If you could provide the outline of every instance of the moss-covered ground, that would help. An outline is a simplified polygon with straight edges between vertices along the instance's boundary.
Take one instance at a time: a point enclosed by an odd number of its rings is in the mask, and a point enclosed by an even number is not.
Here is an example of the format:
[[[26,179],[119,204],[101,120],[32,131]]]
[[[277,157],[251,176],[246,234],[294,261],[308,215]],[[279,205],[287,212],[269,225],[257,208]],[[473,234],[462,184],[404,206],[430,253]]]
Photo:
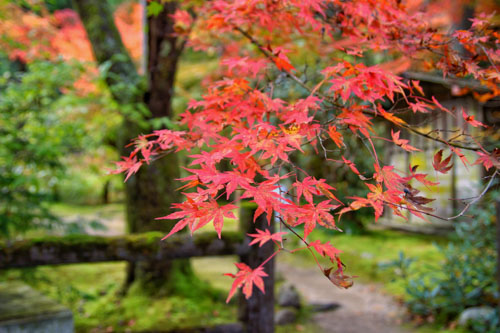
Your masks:
[[[196,283],[179,280],[176,286],[176,294],[169,297],[150,297],[137,288],[132,287],[125,297],[120,292],[125,276],[125,263],[103,263],[101,264],[87,264],[69,265],[54,267],[41,267],[34,269],[24,269],[10,270],[1,274],[0,280],[22,280],[52,298],[69,307],[74,313],[76,331],[81,332],[88,332],[94,329],[98,331],[122,331],[128,329],[136,331],[152,330],[167,331],[175,328],[196,326],[213,325],[222,323],[233,322],[236,317],[236,309],[233,304],[225,305],[225,292],[200,281]]]

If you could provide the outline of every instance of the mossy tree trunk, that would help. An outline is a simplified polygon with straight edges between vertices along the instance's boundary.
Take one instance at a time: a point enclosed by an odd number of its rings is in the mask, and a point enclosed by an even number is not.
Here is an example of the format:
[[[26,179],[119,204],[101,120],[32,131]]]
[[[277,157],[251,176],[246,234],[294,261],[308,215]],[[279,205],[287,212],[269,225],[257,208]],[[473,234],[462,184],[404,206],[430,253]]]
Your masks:
[[[98,0],[74,0],[75,7],[78,12],[87,32],[98,64],[111,63],[105,79],[113,96],[118,103],[124,105],[124,109],[136,109],[141,104],[146,106],[149,112],[145,122],[138,123],[130,114],[126,114],[118,144],[122,155],[128,155],[125,145],[140,134],[152,131],[150,124],[153,118],[172,117],[172,103],[175,75],[179,58],[185,42],[173,36],[173,21],[170,15],[174,13],[178,4],[174,2],[164,3],[164,10],[156,16],[149,17],[147,33],[148,47],[147,79],[145,80],[139,76],[114,23],[111,11],[106,1]],[[142,168],[126,182],[126,211],[128,232],[137,233],[156,230],[166,232],[173,227],[174,223],[156,221],[155,218],[169,214],[171,203],[179,201],[179,194],[175,190],[175,179],[180,177],[177,155],[171,154]],[[183,260],[178,262],[144,262],[129,265],[127,285],[135,281],[153,283],[155,288],[170,285],[169,276],[175,276],[169,271],[181,269],[185,274],[192,274],[188,260]]]

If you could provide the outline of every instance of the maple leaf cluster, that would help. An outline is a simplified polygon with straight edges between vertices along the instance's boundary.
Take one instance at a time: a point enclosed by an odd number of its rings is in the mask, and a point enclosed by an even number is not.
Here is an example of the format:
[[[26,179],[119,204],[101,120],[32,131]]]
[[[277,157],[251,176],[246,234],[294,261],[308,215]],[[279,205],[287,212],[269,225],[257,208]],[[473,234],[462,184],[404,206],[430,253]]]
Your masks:
[[[371,206],[376,220],[387,210],[405,218],[402,209],[423,219],[434,210],[426,205],[435,200],[418,195],[415,183],[428,187],[438,186],[425,173],[417,173],[418,166],[408,166],[409,173],[384,164],[378,157],[373,140],[391,141],[399,148],[411,152],[420,150],[401,137],[402,131],[420,134],[440,142],[466,164],[470,164],[461,150],[470,149],[478,153],[477,163],[498,170],[498,149],[490,153],[477,143],[474,147],[422,133],[399,116],[404,110],[395,108],[395,100],[405,100],[406,109],[414,113],[444,112],[464,119],[465,125],[486,126],[461,110],[447,109],[433,96],[427,96],[417,80],[405,79],[396,72],[410,67],[440,70],[444,77],[472,77],[489,90],[484,95],[474,92],[477,98],[484,100],[500,94],[498,35],[491,27],[489,18],[483,15],[473,19],[471,30],[449,31],[435,27],[432,16],[420,10],[417,2],[394,1],[286,0],[214,0],[194,9],[188,4],[176,14],[184,37],[193,48],[209,51],[217,47],[221,55],[219,71],[205,82],[206,93],[199,100],[191,101],[179,121],[184,131],[159,130],[139,138],[134,151],[119,164],[116,172],[126,172],[128,178],[153,156],[183,150],[196,152],[190,156],[189,176],[183,178],[186,201],[172,206],[178,211],[161,218],[179,220],[167,237],[187,226],[193,231],[212,221],[220,238],[224,216],[233,217],[232,212],[240,200],[252,200],[257,206],[254,219],[264,213],[272,224],[274,215],[288,231],[303,224],[302,240],[308,250],[329,258],[333,266],[321,270],[335,285],[345,288],[352,285],[352,277],[344,273],[339,251],[331,244],[307,240],[310,234],[318,225],[334,229],[344,213]],[[323,158],[325,163],[334,163],[347,168],[365,183],[368,193],[366,197],[347,197],[349,202],[341,202],[335,194],[335,188],[323,179],[316,179],[295,164],[290,157],[308,150]],[[370,175],[343,156],[340,161],[333,159],[327,146],[329,139],[342,152],[349,151],[344,142],[345,136],[352,136],[366,143],[375,171]],[[254,268],[238,263],[228,300],[239,286],[247,298],[251,296],[253,284],[263,291],[263,264]],[[274,86],[283,78],[301,89],[301,94],[281,99],[273,95]],[[284,232],[273,233],[259,229],[250,245],[274,242],[282,250]],[[290,56],[303,53],[304,48],[323,68],[317,68],[311,83],[305,79],[304,60]],[[363,60],[368,52],[387,52],[398,64],[367,65]],[[446,173],[451,169],[450,156],[444,159],[441,150],[434,156],[433,165],[437,172]],[[390,132],[390,139],[377,136],[373,126],[375,121],[388,123],[399,130]],[[457,43],[466,49],[466,53],[457,50]],[[197,17],[190,16],[188,10],[197,12]],[[225,198],[229,203],[221,204],[219,198]],[[231,167],[220,168],[223,161]]]

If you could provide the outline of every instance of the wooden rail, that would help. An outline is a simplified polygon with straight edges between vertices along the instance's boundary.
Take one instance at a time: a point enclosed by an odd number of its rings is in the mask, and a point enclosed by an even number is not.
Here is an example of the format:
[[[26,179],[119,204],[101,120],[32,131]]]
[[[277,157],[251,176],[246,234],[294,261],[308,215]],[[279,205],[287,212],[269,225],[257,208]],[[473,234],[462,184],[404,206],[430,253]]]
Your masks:
[[[174,235],[165,241],[161,241],[162,233],[152,232],[148,233],[110,237],[82,235],[77,235],[57,237],[47,237],[13,242],[9,244],[0,243],[0,269],[28,267],[43,265],[52,265],[114,261],[127,261],[131,262],[146,261],[159,261],[202,256],[235,255],[243,255],[250,249],[243,244],[243,236],[241,232],[224,232],[222,238],[218,239],[216,234],[211,232],[196,234],[192,237],[188,235]]]

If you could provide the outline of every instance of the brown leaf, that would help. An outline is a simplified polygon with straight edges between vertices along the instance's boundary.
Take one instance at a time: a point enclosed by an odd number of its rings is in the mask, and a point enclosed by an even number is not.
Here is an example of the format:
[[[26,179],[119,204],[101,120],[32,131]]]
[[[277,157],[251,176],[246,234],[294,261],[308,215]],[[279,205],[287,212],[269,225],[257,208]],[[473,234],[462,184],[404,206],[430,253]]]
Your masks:
[[[347,289],[353,286],[354,282],[353,281],[354,276],[350,276],[343,274],[343,270],[339,267],[337,270],[333,271],[333,267],[331,267],[327,269],[324,269],[324,275],[336,286],[340,288]]]

